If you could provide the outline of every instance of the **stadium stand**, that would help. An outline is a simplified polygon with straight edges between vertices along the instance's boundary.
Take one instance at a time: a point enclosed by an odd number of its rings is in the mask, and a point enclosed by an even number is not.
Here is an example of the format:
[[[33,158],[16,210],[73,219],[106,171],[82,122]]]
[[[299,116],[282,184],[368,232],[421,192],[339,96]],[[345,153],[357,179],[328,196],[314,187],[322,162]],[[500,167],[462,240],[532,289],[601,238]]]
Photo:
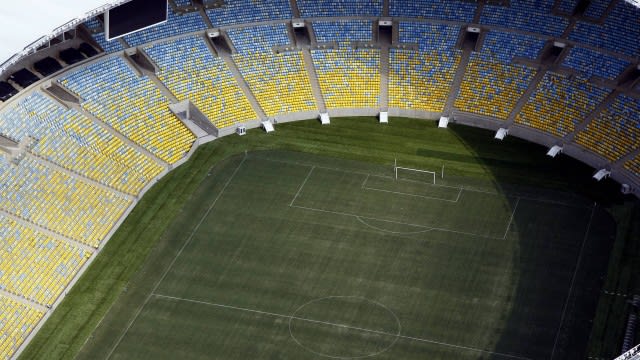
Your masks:
[[[576,139],[577,143],[594,152],[612,161],[617,160],[631,151],[640,148],[640,111],[640,100],[621,94],[582,131],[577,134]]]
[[[239,122],[243,122],[257,119],[258,117],[234,79],[232,74],[222,59],[213,56],[202,39],[196,35],[155,44],[144,48],[146,52],[159,67],[158,77],[179,100],[189,100],[199,108],[217,128],[227,127]]]
[[[638,56],[640,53],[640,28],[640,9],[624,1],[619,1],[612,11],[608,15],[602,25],[578,21],[575,28],[571,33],[569,38],[579,43],[585,43],[600,48],[631,56]]]
[[[477,7],[476,3],[446,0],[414,0],[410,1],[402,0],[390,0],[390,15],[396,17],[411,17],[429,19],[468,22],[472,21]]]
[[[625,168],[630,171],[636,176],[640,176],[640,155],[639,155],[634,158],[628,161],[624,164]]]
[[[592,18],[599,19],[604,13],[607,8],[611,2],[611,0],[591,0],[589,5],[585,13],[585,15]]]
[[[107,53],[111,53],[124,50],[124,48],[120,42],[116,40],[107,41],[104,32],[99,32],[101,33],[96,33],[92,35],[93,37],[103,50],[103,51]]]
[[[601,103],[608,94],[607,90],[597,87],[583,78],[569,78],[548,71],[539,84],[534,93],[516,117],[516,123],[528,126],[561,137],[573,131],[577,125]]]
[[[162,171],[162,167],[112,136],[73,109],[65,109],[39,92],[35,92],[13,104],[0,114],[0,134],[18,141],[27,136],[38,139],[32,150],[34,154],[53,162],[76,173],[135,196],[150,181]]]
[[[460,54],[443,51],[421,52],[408,50],[392,49],[390,53],[389,96],[389,106],[394,108],[422,110],[432,112],[442,112],[445,105],[457,66],[460,60]]]
[[[10,359],[11,357],[25,340],[43,316],[44,312],[15,301],[7,297],[0,296],[0,358],[5,359]]]
[[[107,191],[53,169],[44,166],[28,157],[22,160],[17,166],[9,163],[3,155],[0,164],[0,209],[8,212],[33,223],[91,246],[96,247],[130,204],[130,200],[113,192]]]
[[[379,103],[380,81],[380,49],[363,49],[341,48],[336,50],[313,50],[311,53],[324,99],[328,108],[354,108],[377,107]]]
[[[127,66],[122,58],[113,57],[62,75],[58,82],[83,99],[82,107],[117,130],[168,163],[173,163],[181,159],[189,150],[195,139],[194,135],[190,132],[168,108],[168,101],[151,81],[145,76],[139,77]]]
[[[238,0],[234,1],[228,1],[222,6],[206,10],[206,13],[214,27],[271,20],[286,19],[290,19],[293,17],[289,1],[285,0],[259,1],[251,0]]]
[[[22,225],[6,217],[0,216],[0,275],[0,288],[46,306],[51,306],[80,268],[92,254],[70,244],[52,238],[44,234]]]
[[[238,53],[233,55],[234,62],[267,116],[273,116],[288,113],[313,110],[317,108],[311,89],[310,81],[304,66],[304,61],[301,52],[295,52],[275,54],[272,50],[274,46],[290,44],[287,29],[282,23],[271,26],[262,26],[239,29],[231,29],[228,33]]]
[[[567,13],[572,14],[576,6],[581,1],[579,0],[563,0],[559,2],[558,10]]]
[[[169,6],[167,21],[159,25],[128,35],[124,37],[125,41],[131,46],[138,46],[150,42],[170,37],[192,32],[206,30],[207,26],[199,12],[190,12],[179,14],[175,12]]]
[[[365,20],[352,20],[348,21],[319,21],[313,22],[313,27],[317,42],[325,42],[336,41],[340,42],[359,41],[372,41],[372,22]]]
[[[491,31],[486,36],[482,51],[472,54],[468,65],[454,105],[458,110],[478,114],[495,117],[505,121],[513,110],[517,102],[527,89],[536,71],[525,66],[512,63],[512,58],[516,56],[535,59],[544,45],[543,41],[536,38],[519,34],[496,31]]]
[[[568,66],[582,73],[582,75],[587,77],[598,76],[614,80],[619,74],[623,72],[630,63],[624,60],[586,48],[580,47],[575,47],[570,50],[569,54],[564,60],[564,65]]]
[[[188,6],[192,5],[191,0],[174,0],[174,2],[177,7],[181,7]]]
[[[382,10],[383,0],[364,0],[360,1],[346,0],[297,0],[297,4],[302,17],[326,17],[349,16],[371,16],[375,17],[382,16]]]
[[[98,18],[94,17],[84,22],[84,26],[91,32],[94,33],[101,32],[103,27]]]
[[[480,21],[483,24],[515,29],[552,36],[557,36],[561,35],[569,23],[568,19],[550,14],[554,4],[554,0],[541,0],[539,1],[512,1],[509,6],[493,5],[487,4],[483,9]]]

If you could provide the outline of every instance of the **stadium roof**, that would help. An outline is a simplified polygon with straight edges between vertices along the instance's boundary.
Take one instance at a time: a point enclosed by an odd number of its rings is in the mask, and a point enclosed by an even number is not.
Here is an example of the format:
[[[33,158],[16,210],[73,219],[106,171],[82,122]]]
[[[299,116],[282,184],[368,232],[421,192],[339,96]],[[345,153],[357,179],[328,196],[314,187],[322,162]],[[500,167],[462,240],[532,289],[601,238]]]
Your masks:
[[[113,0],[57,0],[53,1],[43,0],[21,0],[17,1],[5,1],[0,8],[0,64],[28,45],[42,37],[49,34],[58,27],[102,5],[118,2]]]

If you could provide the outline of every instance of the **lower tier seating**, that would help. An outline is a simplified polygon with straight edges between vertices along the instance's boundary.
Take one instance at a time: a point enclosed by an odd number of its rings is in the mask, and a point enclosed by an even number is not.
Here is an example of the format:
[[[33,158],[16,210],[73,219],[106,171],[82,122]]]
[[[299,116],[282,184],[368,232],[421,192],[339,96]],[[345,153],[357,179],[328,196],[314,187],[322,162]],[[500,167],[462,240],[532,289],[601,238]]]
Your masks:
[[[460,52],[436,51],[427,53],[405,50],[394,50],[390,52],[389,97],[389,106],[394,108],[413,109],[431,112],[442,112],[446,103],[460,58]]]
[[[45,313],[36,309],[0,295],[0,359],[10,359],[22,344],[40,320],[41,320]]]
[[[631,151],[640,148],[640,107],[640,99],[636,99],[625,95],[620,95],[582,131],[577,134],[576,139],[577,143],[594,152],[612,161],[617,160]]]
[[[454,105],[457,110],[471,113],[495,117],[499,119],[506,120],[514,108],[517,102],[527,89],[532,79],[535,75],[535,71],[521,65],[512,65],[491,61],[478,54],[472,54],[470,61]]]
[[[91,253],[67,243],[55,239],[51,237],[3,216],[0,216],[0,289],[16,294],[43,305],[51,306],[89,257]]]
[[[146,52],[160,68],[157,74],[160,79],[179,100],[189,100],[204,113],[217,128],[223,128],[239,123],[257,119],[258,117],[239,87],[231,72],[222,59],[214,56],[206,46],[203,39],[197,36],[192,36],[160,43],[144,48]]]
[[[311,53],[327,108],[354,108],[377,107],[379,103],[380,81],[380,51],[376,49],[361,49],[342,48],[335,50],[313,50]]]
[[[4,157],[0,155],[0,208],[14,215],[38,225],[96,248],[132,202],[117,193],[102,189],[61,172],[44,166],[28,156],[17,165],[8,162]]]
[[[604,99],[607,95],[607,91],[591,84],[586,79],[578,78],[569,79],[561,75],[553,73],[547,73],[538,85],[536,90],[516,118],[515,122],[561,137],[573,131],[576,125],[584,120]]]
[[[245,81],[267,116],[272,116],[289,113],[316,110],[317,106],[314,99],[308,74],[305,68],[303,56],[300,52],[295,53],[275,54],[269,52],[265,53],[239,54],[232,56]]]

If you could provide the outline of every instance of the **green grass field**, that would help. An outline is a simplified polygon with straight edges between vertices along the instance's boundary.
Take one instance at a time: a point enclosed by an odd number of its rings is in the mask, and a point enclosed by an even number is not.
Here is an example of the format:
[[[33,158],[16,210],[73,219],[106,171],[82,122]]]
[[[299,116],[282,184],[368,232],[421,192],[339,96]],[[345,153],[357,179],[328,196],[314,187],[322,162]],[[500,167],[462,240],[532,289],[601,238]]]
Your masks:
[[[592,184],[566,182],[591,170],[562,158],[554,163],[537,153],[538,147],[515,139],[492,143],[489,132],[462,127],[438,131],[433,123],[393,118],[389,127],[379,126],[371,119],[335,119],[330,127],[321,127],[313,121],[281,125],[274,135],[251,131],[247,137],[228,137],[202,147],[190,162],[171,173],[148,193],[25,352],[21,358],[136,359],[305,359],[374,357],[380,359],[572,359],[584,357],[615,233],[615,225],[603,207],[566,189],[589,189]],[[401,165],[438,172],[433,186],[433,175],[403,172],[395,179],[392,165],[395,157]],[[442,164],[446,164],[444,179],[439,178]],[[557,167],[558,173],[540,174]]]

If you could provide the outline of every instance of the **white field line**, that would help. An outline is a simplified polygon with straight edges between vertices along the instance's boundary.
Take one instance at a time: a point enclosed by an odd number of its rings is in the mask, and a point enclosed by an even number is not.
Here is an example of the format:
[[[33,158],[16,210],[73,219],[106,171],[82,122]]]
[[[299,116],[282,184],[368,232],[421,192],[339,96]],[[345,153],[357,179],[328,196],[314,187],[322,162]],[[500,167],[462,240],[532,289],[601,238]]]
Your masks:
[[[430,186],[447,188],[460,189],[469,192],[500,196],[504,196],[538,202],[576,208],[589,209],[591,206],[570,203],[559,201],[527,196],[516,193],[511,194],[506,192],[500,192],[484,190],[471,187],[434,184],[407,179],[398,179],[398,181],[413,182],[418,182]],[[293,161],[289,161],[257,156],[255,159],[308,167],[313,167],[321,169],[340,171],[346,173],[375,176],[377,177],[393,179],[395,177],[376,174],[372,174],[362,171],[347,170],[339,168],[314,165],[302,162]]]
[[[507,358],[526,360],[532,360],[524,357],[509,354],[494,352],[477,348],[459,345],[438,341],[402,335],[400,334],[364,328],[343,324],[317,320],[301,317],[257,310],[246,308],[203,301],[165,295],[153,293],[152,295],[158,298],[194,303],[209,306],[252,313],[294,320],[348,329],[381,335],[422,342],[443,346],[464,350],[472,351],[499,356]]]
[[[315,166],[312,166],[307,175],[302,183],[299,188],[297,192],[291,202],[290,202],[289,206],[292,206],[297,198],[301,192],[304,186],[308,180],[312,173],[315,168]]]
[[[109,359],[115,350],[119,345],[128,331],[135,322],[138,317],[147,303],[171,269],[180,255],[193,238],[197,231],[231,182],[247,158],[245,152],[245,155],[240,163],[234,171],[231,176],[224,185],[220,192],[203,215],[200,220],[191,232],[189,236],[155,285],[153,289],[139,308],[118,339],[107,355],[105,359]]]
[[[511,214],[508,224],[505,231],[504,235],[502,239],[506,239],[509,229],[513,220],[518,206],[520,201],[520,200],[519,196],[516,201],[516,203]]]
[[[578,256],[568,292],[566,300],[563,306],[563,310],[554,343],[551,355],[549,360],[553,360],[557,346],[558,341],[568,306],[576,277],[580,264],[583,253],[584,247],[589,234],[596,207],[597,206],[593,205],[589,220]]]
[[[377,231],[394,234],[401,235],[409,235],[428,232],[433,230],[433,228],[427,228],[423,230],[421,230],[410,232],[404,232],[392,231],[380,228],[369,224],[360,217],[356,216],[355,218],[364,225],[373,229]]]
[[[500,240],[504,239],[501,237],[497,237],[482,235],[474,233],[441,228],[409,223],[391,220],[372,217],[365,216],[354,214],[321,209],[301,206],[295,205],[290,205],[290,207],[302,209],[304,210],[320,212],[352,217],[383,222],[398,224],[413,227],[422,228],[426,230],[431,230],[454,233],[464,235],[472,236],[489,239]]]

